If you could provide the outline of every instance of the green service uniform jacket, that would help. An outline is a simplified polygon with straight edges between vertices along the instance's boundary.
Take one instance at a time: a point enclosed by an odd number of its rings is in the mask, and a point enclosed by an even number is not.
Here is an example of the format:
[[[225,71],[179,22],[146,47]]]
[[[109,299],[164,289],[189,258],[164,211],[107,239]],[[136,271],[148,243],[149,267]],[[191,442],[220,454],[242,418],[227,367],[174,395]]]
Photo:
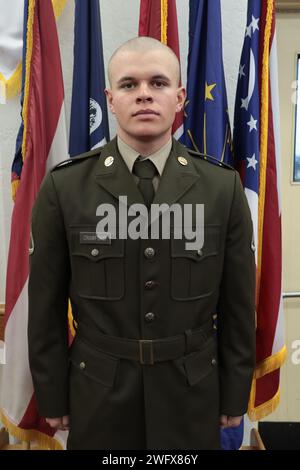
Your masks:
[[[59,165],[46,176],[33,209],[30,258],[29,299],[29,358],[39,412],[44,417],[70,416],[69,449],[218,449],[220,445],[219,414],[243,415],[247,408],[255,359],[255,264],[250,213],[239,176],[236,171],[224,165],[215,164],[174,141],[153,203],[204,204],[204,244],[201,250],[185,250],[185,239],[175,239],[171,228],[171,239],[98,239],[95,235],[98,219],[96,208],[103,203],[114,205],[118,214],[118,197],[125,194],[129,205],[143,202],[142,196],[118,149],[115,139],[104,147]],[[68,327],[67,314],[69,297],[78,328],[72,347],[68,348]],[[217,329],[212,328],[212,318],[217,314]]]

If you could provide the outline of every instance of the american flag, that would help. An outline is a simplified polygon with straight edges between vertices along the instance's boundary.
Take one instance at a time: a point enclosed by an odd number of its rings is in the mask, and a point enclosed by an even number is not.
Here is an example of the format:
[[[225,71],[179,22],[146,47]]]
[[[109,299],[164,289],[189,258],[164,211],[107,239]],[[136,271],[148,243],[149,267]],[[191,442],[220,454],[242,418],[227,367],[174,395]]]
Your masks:
[[[281,219],[279,117],[275,12],[274,0],[249,0],[248,5],[247,24],[240,66],[235,108],[234,131],[234,144],[235,162],[241,176],[252,215],[254,234],[253,243],[256,247],[257,282],[256,297],[257,328],[256,335],[256,368],[253,381],[248,412],[250,419],[257,420],[274,411],[279,402],[279,370],[285,359],[286,351],[284,340],[281,282],[282,273]]]

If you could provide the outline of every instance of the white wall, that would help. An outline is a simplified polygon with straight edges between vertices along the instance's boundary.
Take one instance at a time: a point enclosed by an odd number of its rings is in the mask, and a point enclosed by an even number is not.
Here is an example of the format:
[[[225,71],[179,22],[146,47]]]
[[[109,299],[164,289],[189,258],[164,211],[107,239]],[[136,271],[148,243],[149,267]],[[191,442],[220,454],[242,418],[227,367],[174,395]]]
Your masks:
[[[294,146],[295,102],[292,98],[295,90],[292,86],[297,78],[296,59],[300,51],[300,13],[282,13],[277,16],[277,26],[279,73],[279,86],[281,133],[282,152],[281,156],[282,208],[283,263],[283,292],[291,292],[300,291],[300,248],[299,244],[300,232],[299,207],[300,195],[300,184],[292,184]],[[280,404],[274,413],[266,417],[265,421],[279,421],[300,422],[300,365],[295,359],[295,345],[300,337],[300,299],[296,298],[284,299],[285,336],[287,349],[287,359],[281,370],[280,390],[281,396]]]
[[[10,221],[12,208],[10,184],[10,170],[15,148],[15,141],[20,122],[20,111],[19,98],[17,97],[4,105],[0,105],[0,304],[5,302],[5,282],[6,266],[9,243]],[[228,96],[230,117],[232,121],[236,82],[246,20],[246,10],[247,0],[221,0],[222,5],[224,62]],[[116,47],[131,37],[136,36],[138,32],[139,0],[100,0],[105,65]],[[66,7],[58,23],[58,28],[65,85],[67,124],[69,128],[70,105],[72,84],[74,5],[73,0],[68,0]],[[188,0],[177,0],[177,10],[179,27],[183,84],[186,80],[186,67],[188,44]],[[115,131],[115,125],[110,117],[110,123],[111,137]]]

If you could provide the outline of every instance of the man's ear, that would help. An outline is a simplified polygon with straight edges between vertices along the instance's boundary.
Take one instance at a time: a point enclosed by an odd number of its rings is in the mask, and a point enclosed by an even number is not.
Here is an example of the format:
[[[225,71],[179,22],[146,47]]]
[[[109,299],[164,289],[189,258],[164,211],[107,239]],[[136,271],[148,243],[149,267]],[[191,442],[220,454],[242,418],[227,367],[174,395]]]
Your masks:
[[[107,98],[107,101],[110,109],[113,114],[115,114],[113,102],[113,95],[111,89],[106,88],[104,91]]]
[[[185,100],[186,98],[186,91],[184,87],[179,87],[177,93],[177,98],[176,113],[178,113],[183,109]]]

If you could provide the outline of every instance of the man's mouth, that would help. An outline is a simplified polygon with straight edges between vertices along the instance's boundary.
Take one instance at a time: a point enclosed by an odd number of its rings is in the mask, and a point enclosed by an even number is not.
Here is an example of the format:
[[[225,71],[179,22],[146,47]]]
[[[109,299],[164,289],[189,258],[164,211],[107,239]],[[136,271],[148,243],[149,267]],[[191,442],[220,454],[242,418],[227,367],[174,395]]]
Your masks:
[[[158,115],[160,114],[155,111],[150,109],[144,109],[140,110],[133,114],[134,117],[140,115]]]

